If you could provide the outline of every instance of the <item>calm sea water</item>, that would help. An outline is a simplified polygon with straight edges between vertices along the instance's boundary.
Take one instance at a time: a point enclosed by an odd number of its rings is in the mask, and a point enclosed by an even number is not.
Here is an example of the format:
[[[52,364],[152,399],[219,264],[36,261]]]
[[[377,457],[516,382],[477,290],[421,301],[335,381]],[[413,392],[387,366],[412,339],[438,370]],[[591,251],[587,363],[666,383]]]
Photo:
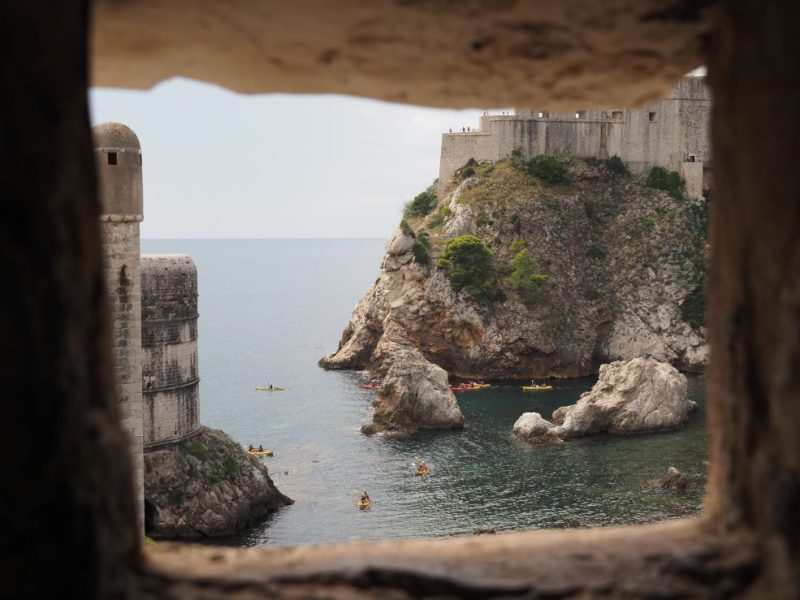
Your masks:
[[[244,446],[251,443],[275,450],[275,458],[264,458],[277,487],[296,501],[245,534],[217,542],[244,545],[309,543],[364,538],[465,535],[477,529],[513,530],[643,522],[698,513],[705,479],[706,457],[703,380],[690,378],[690,396],[702,406],[679,432],[627,437],[599,436],[570,442],[563,447],[531,447],[512,438],[511,427],[522,412],[537,411],[547,418],[556,407],[571,403],[594,383],[593,378],[558,382],[550,393],[522,394],[519,385],[507,381],[488,390],[457,393],[467,424],[460,432],[426,432],[405,441],[362,436],[358,427],[369,420],[373,392],[358,389],[359,373],[327,372],[317,366],[317,359],[334,349],[357,301],[376,277],[383,252],[383,240],[143,240],[142,252],[177,252],[190,254],[198,266],[201,420],[205,425],[226,431]],[[663,493],[653,484],[672,464],[689,476],[692,483],[687,494]],[[422,455],[433,469],[429,477],[415,477],[412,462]],[[367,489],[375,503],[367,510],[356,509],[357,490]],[[285,392],[265,393],[254,389],[267,383],[288,388]]]

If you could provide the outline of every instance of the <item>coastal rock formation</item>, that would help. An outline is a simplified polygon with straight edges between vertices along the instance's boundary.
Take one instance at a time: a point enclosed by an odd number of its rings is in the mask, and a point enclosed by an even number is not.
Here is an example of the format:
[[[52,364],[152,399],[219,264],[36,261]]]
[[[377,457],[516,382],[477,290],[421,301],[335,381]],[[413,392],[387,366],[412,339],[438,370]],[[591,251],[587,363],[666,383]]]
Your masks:
[[[559,443],[562,441],[558,434],[558,428],[552,423],[544,419],[539,413],[533,412],[528,412],[522,414],[514,424],[512,432],[515,436],[531,443]]]
[[[675,429],[687,421],[689,413],[696,408],[696,403],[687,398],[687,378],[671,365],[649,358],[637,358],[626,362],[618,361],[600,367],[599,378],[592,390],[583,394],[575,405],[558,408],[553,414],[553,422],[559,426],[559,436],[563,438],[577,437],[593,433],[606,432],[614,434],[628,434]]]
[[[682,492],[686,491],[689,485],[689,482],[686,476],[681,473],[678,469],[673,466],[670,466],[667,471],[666,475],[659,481],[659,485],[660,489],[678,492]]]
[[[468,379],[570,377],[590,375],[604,362],[629,359],[647,354],[688,371],[703,370],[707,357],[703,312],[706,241],[706,203],[649,186],[644,177],[629,174],[610,161],[560,157],[566,171],[565,181],[551,186],[508,160],[473,165],[461,182],[456,178],[433,210],[425,216],[411,216],[390,238],[377,280],[361,299],[342,335],[337,351],[320,360],[321,367],[336,369],[369,369],[378,377],[385,376],[392,362],[392,352],[401,347],[417,349],[424,359],[446,370],[452,376]],[[467,288],[456,290],[444,270],[436,267],[448,241],[467,232],[481,239],[492,254],[487,272],[488,298],[477,299]],[[522,246],[547,277],[534,297],[525,297],[513,283],[513,264]]]
[[[363,427],[362,431],[369,434],[383,432],[387,435],[402,436],[412,434],[418,427],[433,428],[458,428],[463,426],[463,416],[448,383],[447,373],[441,368],[427,361],[418,350],[394,343],[394,349],[383,349],[391,358],[379,397],[373,404],[375,409],[372,424]]]
[[[155,538],[192,538],[230,535],[264,518],[268,513],[293,502],[275,488],[266,467],[259,458],[250,455],[224,432],[204,427],[201,433],[184,442],[145,452],[145,507],[147,534]]]
[[[671,365],[649,358],[637,358],[626,362],[619,361],[601,366],[598,381],[589,392],[583,393],[576,404],[558,408],[553,413],[551,422],[544,419],[537,413],[524,413],[513,426],[513,435],[532,443],[558,442],[595,433],[630,434],[669,430],[681,426],[688,420],[688,416],[696,407],[696,403],[687,398],[687,378]]]

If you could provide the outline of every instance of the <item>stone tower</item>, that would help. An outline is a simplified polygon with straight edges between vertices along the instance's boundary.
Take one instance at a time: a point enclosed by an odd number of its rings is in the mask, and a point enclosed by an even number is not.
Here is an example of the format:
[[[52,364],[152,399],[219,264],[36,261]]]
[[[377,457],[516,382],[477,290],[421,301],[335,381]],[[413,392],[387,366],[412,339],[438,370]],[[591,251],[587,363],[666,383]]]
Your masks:
[[[123,124],[111,122],[94,126],[93,132],[101,209],[101,228],[107,285],[113,321],[113,353],[117,388],[122,424],[131,441],[134,487],[137,492],[140,518],[143,519],[143,421],[141,327],[140,224],[143,218],[142,158],[139,140],[134,132]],[[143,521],[139,529],[143,532]]]
[[[185,440],[199,433],[202,429],[199,418],[199,383],[197,345],[197,270],[191,258],[184,254],[146,254],[141,256],[142,300],[142,349],[143,355],[142,374],[144,410],[144,447],[148,450]]]

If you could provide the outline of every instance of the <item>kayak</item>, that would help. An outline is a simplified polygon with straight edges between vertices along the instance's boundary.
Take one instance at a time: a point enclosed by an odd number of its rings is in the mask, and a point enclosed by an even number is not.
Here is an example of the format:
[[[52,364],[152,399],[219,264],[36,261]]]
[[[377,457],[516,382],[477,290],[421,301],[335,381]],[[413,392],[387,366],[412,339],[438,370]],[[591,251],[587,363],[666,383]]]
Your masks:
[[[277,387],[273,386],[274,387],[268,387],[264,386],[262,387],[256,387],[255,389],[259,391],[285,391],[285,388],[281,387]]]
[[[273,451],[271,450],[260,450],[255,449],[251,450],[248,450],[249,453],[256,456],[273,456]]]
[[[461,384],[463,385],[456,386],[449,388],[453,391],[467,391],[485,389],[491,387],[491,384],[475,384],[471,385],[467,384]]]
[[[358,507],[359,509],[363,509],[368,508],[371,504],[371,500],[360,500],[358,503]]]
[[[430,472],[430,468],[426,468],[422,469],[418,469],[415,473],[416,476],[424,476],[429,474]]]
[[[365,384],[361,384],[358,386],[362,389],[371,390],[381,390],[383,389],[381,385]]]
[[[549,385],[539,385],[535,386],[523,386],[522,389],[524,391],[549,391],[553,389],[553,387]]]

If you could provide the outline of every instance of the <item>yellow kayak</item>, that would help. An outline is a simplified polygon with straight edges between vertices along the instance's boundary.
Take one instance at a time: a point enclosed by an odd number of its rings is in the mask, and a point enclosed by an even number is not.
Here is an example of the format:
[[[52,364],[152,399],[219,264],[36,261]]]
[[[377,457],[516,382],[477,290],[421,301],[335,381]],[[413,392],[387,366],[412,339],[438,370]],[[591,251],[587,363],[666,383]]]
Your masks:
[[[549,391],[553,389],[553,387],[549,385],[538,385],[534,386],[523,386],[522,389],[524,391]]]
[[[371,504],[371,500],[360,500],[358,504],[358,509],[363,509],[368,508]]]
[[[273,451],[271,450],[260,450],[255,449],[251,450],[248,450],[249,453],[256,456],[273,456]]]
[[[256,387],[255,389],[259,391],[284,391],[285,389],[286,388],[280,387],[274,387],[276,386],[269,387],[263,386],[265,387]]]
[[[424,476],[429,474],[430,473],[430,469],[428,468],[424,468],[426,469],[418,469],[415,473],[416,476]]]

